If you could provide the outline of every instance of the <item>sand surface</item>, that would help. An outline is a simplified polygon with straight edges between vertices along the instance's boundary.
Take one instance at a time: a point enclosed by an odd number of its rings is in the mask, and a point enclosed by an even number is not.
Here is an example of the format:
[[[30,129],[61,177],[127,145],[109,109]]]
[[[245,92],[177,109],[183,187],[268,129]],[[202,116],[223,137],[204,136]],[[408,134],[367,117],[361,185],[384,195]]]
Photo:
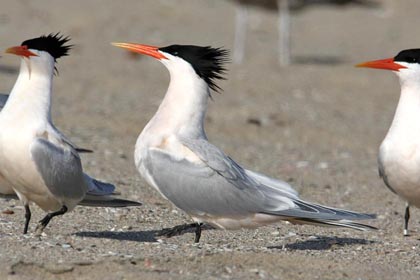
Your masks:
[[[164,46],[176,43],[221,46],[231,49],[233,44],[235,4],[229,1],[189,0],[105,1],[32,1],[14,0],[0,3],[0,49],[20,44],[23,40],[58,31],[71,36],[75,46],[70,56],[58,60],[59,76],[55,77],[52,114],[55,124],[78,145],[93,149],[95,153],[82,155],[84,168],[89,174],[116,184],[124,197],[144,202],[144,206],[130,209],[98,209],[78,207],[75,211],[53,220],[39,239],[33,235],[22,236],[24,210],[18,201],[0,199],[0,279],[420,279],[420,211],[413,208],[409,237],[402,236],[404,202],[389,191],[378,177],[376,159],[379,146],[391,122],[399,96],[398,79],[390,72],[353,68],[354,64],[367,60],[391,57],[401,50],[420,46],[418,33],[420,0],[378,1],[379,7],[313,5],[292,15],[292,52],[294,64],[283,68],[277,65],[277,13],[261,9],[250,10],[245,62],[240,65],[229,64],[228,80],[218,83],[224,90],[222,94],[215,94],[208,111],[206,128],[209,139],[244,166],[288,181],[299,191],[303,199],[338,207],[378,214],[378,219],[370,223],[381,230],[366,232],[279,223],[256,230],[224,231],[204,231],[200,244],[193,244],[193,233],[167,239],[156,238],[155,234],[159,229],[191,221],[182,211],[176,209],[143,181],[133,165],[133,151],[137,136],[156,110],[167,88],[169,76],[164,66],[150,58],[133,56],[109,44],[113,41],[126,41]],[[0,58],[0,92],[8,93],[16,80],[19,62],[16,56],[4,55]],[[44,213],[33,205],[33,222],[30,227],[31,233]]]

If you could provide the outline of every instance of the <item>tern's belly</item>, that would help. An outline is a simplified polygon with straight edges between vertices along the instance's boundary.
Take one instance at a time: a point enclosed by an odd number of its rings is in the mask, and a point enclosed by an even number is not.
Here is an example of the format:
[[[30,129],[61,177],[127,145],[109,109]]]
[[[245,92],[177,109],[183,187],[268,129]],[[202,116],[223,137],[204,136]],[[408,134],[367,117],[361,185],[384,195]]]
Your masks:
[[[221,216],[199,215],[192,215],[191,213],[187,213],[190,214],[193,220],[198,223],[206,223],[211,225],[217,228],[229,230],[235,230],[243,228],[251,228],[251,229],[266,225],[280,221],[282,218],[281,216],[277,216],[259,213],[254,213],[242,216]]]
[[[25,200],[31,201],[35,203],[45,211],[53,211],[57,210],[61,208],[59,200],[57,201],[46,186],[44,182],[37,171],[34,165],[29,163],[25,164],[22,163],[18,164],[7,164],[11,162],[7,160],[2,165],[2,173],[12,185],[13,189],[15,189],[19,194]]]
[[[420,173],[420,169],[417,174],[413,174],[409,171],[407,171],[402,168],[395,167],[391,167],[386,170],[386,174],[388,183],[393,190],[400,196],[407,201],[412,205],[420,208],[420,178],[418,178],[418,173]],[[410,174],[414,175],[409,179],[406,177]]]
[[[420,156],[417,156],[417,153],[413,153],[408,156],[407,154],[399,153],[398,154],[394,151],[390,150],[385,151],[381,150],[380,164],[382,164],[384,171],[384,178],[392,189],[401,197],[407,201],[413,206],[420,207]]]

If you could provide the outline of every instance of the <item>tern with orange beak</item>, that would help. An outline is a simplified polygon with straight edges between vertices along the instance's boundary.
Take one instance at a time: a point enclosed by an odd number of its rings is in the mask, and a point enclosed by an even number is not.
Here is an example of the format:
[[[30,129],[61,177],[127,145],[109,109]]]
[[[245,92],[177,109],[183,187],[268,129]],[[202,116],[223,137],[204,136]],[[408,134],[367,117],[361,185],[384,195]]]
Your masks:
[[[135,164],[143,178],[164,197],[191,216],[194,223],[163,230],[161,234],[171,237],[189,228],[195,228],[195,242],[199,242],[202,224],[208,224],[217,228],[227,229],[254,228],[282,220],[296,223],[347,227],[360,230],[373,229],[370,226],[358,223],[352,220],[372,219],[374,215],[357,213],[306,202],[300,199],[297,193],[288,183],[245,169],[219,149],[208,141],[204,128],[204,120],[211,90],[216,91],[220,90],[215,80],[223,79],[228,53],[225,49],[187,45],[173,45],[161,48],[145,45],[126,43],[113,43],[113,45],[156,58],[166,66],[170,74],[170,82],[165,96],[156,113],[140,134],[135,147]]]
[[[139,203],[120,199],[114,199],[113,195],[115,187],[111,184],[100,182],[84,173],[78,152],[86,152],[87,150],[78,148],[59,131],[52,123],[51,110],[52,81],[57,59],[67,55],[71,47],[67,43],[70,39],[57,33],[24,41],[21,45],[7,49],[5,52],[21,56],[21,65],[18,78],[0,115],[0,182],[7,182],[9,188],[1,187],[0,191],[10,195],[12,190],[17,195],[25,207],[25,222],[24,233],[27,233],[31,214],[29,203],[33,202],[45,211],[49,212],[38,224],[37,233],[41,233],[54,216],[62,215],[71,210],[79,203],[92,206],[123,206],[140,205]]]
[[[409,206],[414,206],[420,209],[420,49],[410,49],[402,51],[393,58],[371,61],[356,65],[359,67],[366,67],[380,69],[391,70],[399,77],[401,89],[400,99],[391,125],[385,138],[380,146],[378,159],[379,169],[379,174],[385,184],[391,191],[399,196],[406,201],[404,229],[403,231],[404,235],[408,235],[408,224],[410,216]]]

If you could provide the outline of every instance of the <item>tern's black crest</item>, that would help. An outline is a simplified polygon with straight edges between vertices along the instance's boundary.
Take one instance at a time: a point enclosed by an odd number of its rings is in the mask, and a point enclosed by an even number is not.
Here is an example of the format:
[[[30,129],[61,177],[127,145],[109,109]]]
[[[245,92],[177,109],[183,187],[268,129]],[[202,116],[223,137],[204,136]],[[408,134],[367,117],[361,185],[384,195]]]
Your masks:
[[[65,37],[59,33],[54,34],[44,35],[43,36],[24,41],[21,45],[23,46],[26,45],[29,49],[33,49],[41,51],[45,51],[49,53],[53,57],[55,61],[59,58],[63,56],[67,56],[70,49],[71,49],[72,45],[65,45],[70,39],[69,37]]]
[[[216,84],[215,80],[222,79],[226,79],[222,76],[226,71],[223,65],[229,61],[228,57],[229,53],[227,50],[220,48],[213,48],[209,46],[204,47],[191,45],[172,45],[165,47],[159,49],[159,50],[181,58],[190,63],[197,74],[199,76],[205,81],[212,90],[218,92],[222,89]]]
[[[394,57],[394,61],[397,61],[411,63],[419,63],[420,65],[420,49],[407,49],[409,50],[404,50],[400,52],[397,56]]]

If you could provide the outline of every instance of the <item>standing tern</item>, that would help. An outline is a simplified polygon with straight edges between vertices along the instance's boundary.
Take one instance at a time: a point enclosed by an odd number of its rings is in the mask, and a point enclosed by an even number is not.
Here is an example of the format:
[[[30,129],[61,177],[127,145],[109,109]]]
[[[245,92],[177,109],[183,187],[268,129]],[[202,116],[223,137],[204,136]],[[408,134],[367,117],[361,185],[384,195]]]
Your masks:
[[[131,206],[140,205],[138,202],[112,198],[115,187],[110,184],[101,182],[83,173],[81,162],[78,151],[86,152],[87,150],[78,148],[73,144],[53,125],[51,117],[51,105],[52,83],[57,59],[67,55],[71,46],[65,44],[69,41],[69,37],[64,37],[57,33],[24,41],[21,45],[9,48],[5,52],[21,56],[21,64],[18,78],[0,115],[0,181],[7,182],[23,203],[25,210],[25,222],[24,233],[27,233],[31,214],[28,202],[33,202],[45,211],[49,212],[38,224],[36,232],[40,234],[52,218],[72,210],[78,203],[94,206]],[[10,189],[0,190],[10,194]]]
[[[296,191],[287,183],[243,168],[218,148],[209,142],[205,133],[203,123],[211,90],[220,90],[215,81],[222,78],[225,71],[224,64],[227,60],[227,51],[219,48],[184,45],[173,45],[161,48],[145,45],[129,43],[113,43],[113,45],[156,58],[166,66],[170,73],[170,84],[165,96],[156,113],[140,134],[135,147],[135,165],[145,180],[176,206],[191,216],[195,223],[180,226],[164,231],[165,235],[172,236],[188,228],[195,228],[195,242],[199,242],[201,234],[201,226],[205,223],[217,228],[228,229],[253,228],[282,220],[298,224],[310,224],[339,226],[362,230],[374,228],[351,220],[372,219],[373,215],[332,208],[300,200]]]
[[[388,188],[396,194],[406,201],[404,229],[403,234],[408,236],[408,224],[410,216],[409,206],[414,206],[420,209],[420,102],[420,49],[408,49],[400,52],[393,58],[371,61],[359,64],[356,66],[389,70],[393,71],[399,78],[401,89],[400,97],[393,121],[385,138],[380,146],[378,159],[379,169],[379,174]]]

